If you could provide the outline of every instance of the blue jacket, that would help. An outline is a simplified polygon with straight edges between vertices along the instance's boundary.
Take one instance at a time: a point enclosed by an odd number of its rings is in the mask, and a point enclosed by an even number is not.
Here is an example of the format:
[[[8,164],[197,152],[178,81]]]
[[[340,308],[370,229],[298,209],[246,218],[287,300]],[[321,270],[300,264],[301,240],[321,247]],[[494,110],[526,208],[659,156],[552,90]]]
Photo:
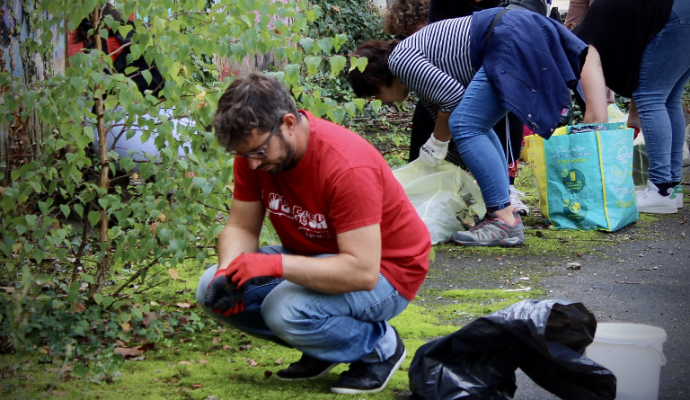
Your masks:
[[[587,52],[588,46],[556,21],[533,12],[521,10],[511,10],[504,14],[499,23],[495,26],[491,40],[486,44],[485,39],[492,21],[501,8],[495,8],[474,13],[470,30],[471,42],[471,61],[475,69],[484,68],[491,83],[497,90],[504,107],[516,115],[537,134],[548,139],[558,125],[561,112],[568,102],[570,95],[569,88],[576,89]]]

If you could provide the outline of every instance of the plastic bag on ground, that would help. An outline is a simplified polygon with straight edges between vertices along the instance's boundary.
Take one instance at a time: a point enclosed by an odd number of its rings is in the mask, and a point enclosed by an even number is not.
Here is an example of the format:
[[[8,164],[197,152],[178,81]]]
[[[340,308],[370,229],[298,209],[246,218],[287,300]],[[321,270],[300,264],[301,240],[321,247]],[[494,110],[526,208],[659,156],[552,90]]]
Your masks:
[[[429,230],[432,244],[449,241],[451,233],[460,230],[466,230],[484,217],[486,209],[479,187],[476,183],[467,173],[451,163],[444,161],[436,167],[429,166],[419,159],[393,171],[393,174],[401,184],[410,201]]]
[[[563,399],[614,399],[616,392],[616,378],[609,370],[582,355],[586,347],[592,343],[596,329],[596,318],[580,303],[557,300],[526,300],[476,320],[454,333],[424,345],[416,353],[408,372],[411,391],[416,398],[426,400],[470,399],[475,400],[512,399],[516,390],[515,370],[519,368],[540,386]]]

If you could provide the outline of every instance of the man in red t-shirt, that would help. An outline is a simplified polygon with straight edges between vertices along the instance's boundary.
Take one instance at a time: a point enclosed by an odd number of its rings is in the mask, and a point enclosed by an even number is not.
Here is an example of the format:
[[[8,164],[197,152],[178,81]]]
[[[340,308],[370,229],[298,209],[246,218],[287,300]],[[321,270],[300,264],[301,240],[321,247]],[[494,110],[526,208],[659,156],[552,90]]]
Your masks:
[[[339,363],[352,363],[330,389],[336,393],[368,393],[381,391],[405,358],[405,348],[395,329],[386,322],[402,312],[413,298],[426,276],[431,245],[427,228],[418,216],[380,153],[361,137],[344,128],[297,109],[289,93],[278,80],[259,73],[252,73],[233,82],[220,99],[214,121],[216,138],[234,157],[235,188],[229,217],[218,243],[219,265],[204,272],[196,296],[203,309],[215,318],[248,333],[302,351],[302,359],[277,373],[277,379],[289,380],[321,377]],[[266,211],[283,245],[259,248],[259,238]]]

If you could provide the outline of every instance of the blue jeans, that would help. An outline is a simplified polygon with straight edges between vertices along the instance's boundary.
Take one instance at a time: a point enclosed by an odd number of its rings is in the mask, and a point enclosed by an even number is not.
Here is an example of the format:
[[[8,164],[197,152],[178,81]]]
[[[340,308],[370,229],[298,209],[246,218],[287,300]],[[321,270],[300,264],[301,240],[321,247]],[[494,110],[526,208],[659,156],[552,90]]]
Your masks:
[[[633,98],[638,109],[649,160],[649,178],[654,184],[677,182],[681,179],[685,122],[681,102],[681,97],[685,86],[690,78],[690,0],[675,0],[669,20],[662,30],[653,38],[644,51],[640,65],[639,86],[633,93]]]
[[[449,117],[449,127],[454,141],[463,160],[480,187],[487,211],[492,212],[505,208],[510,205],[508,168],[503,148],[496,134],[492,128],[507,112],[482,67],[476,74],[468,86],[462,100]]]
[[[390,358],[395,353],[396,341],[395,332],[387,322],[405,309],[409,303],[381,274],[375,290],[352,292],[336,295],[320,293],[281,279],[276,279],[264,285],[248,287],[245,293],[245,311],[236,315],[223,316],[204,306],[206,289],[217,269],[217,265],[207,269],[201,277],[197,290],[197,299],[202,309],[215,319],[232,326],[251,335],[289,347],[293,347],[310,356],[326,361],[347,363],[361,360],[365,362],[378,362]],[[259,249],[260,254],[292,254],[281,246],[267,246]]]

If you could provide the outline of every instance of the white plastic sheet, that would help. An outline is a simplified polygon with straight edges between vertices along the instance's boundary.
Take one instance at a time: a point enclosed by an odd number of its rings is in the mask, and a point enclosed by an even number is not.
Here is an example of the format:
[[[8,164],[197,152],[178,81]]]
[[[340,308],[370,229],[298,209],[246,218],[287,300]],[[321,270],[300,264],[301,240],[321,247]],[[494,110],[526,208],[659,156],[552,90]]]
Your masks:
[[[451,163],[443,161],[438,167],[430,167],[420,160],[415,161],[393,171],[394,175],[402,185],[408,197],[429,230],[432,243],[435,244],[448,241],[452,233],[459,230],[466,230],[484,217],[486,209],[479,187],[476,183],[467,173]]]

